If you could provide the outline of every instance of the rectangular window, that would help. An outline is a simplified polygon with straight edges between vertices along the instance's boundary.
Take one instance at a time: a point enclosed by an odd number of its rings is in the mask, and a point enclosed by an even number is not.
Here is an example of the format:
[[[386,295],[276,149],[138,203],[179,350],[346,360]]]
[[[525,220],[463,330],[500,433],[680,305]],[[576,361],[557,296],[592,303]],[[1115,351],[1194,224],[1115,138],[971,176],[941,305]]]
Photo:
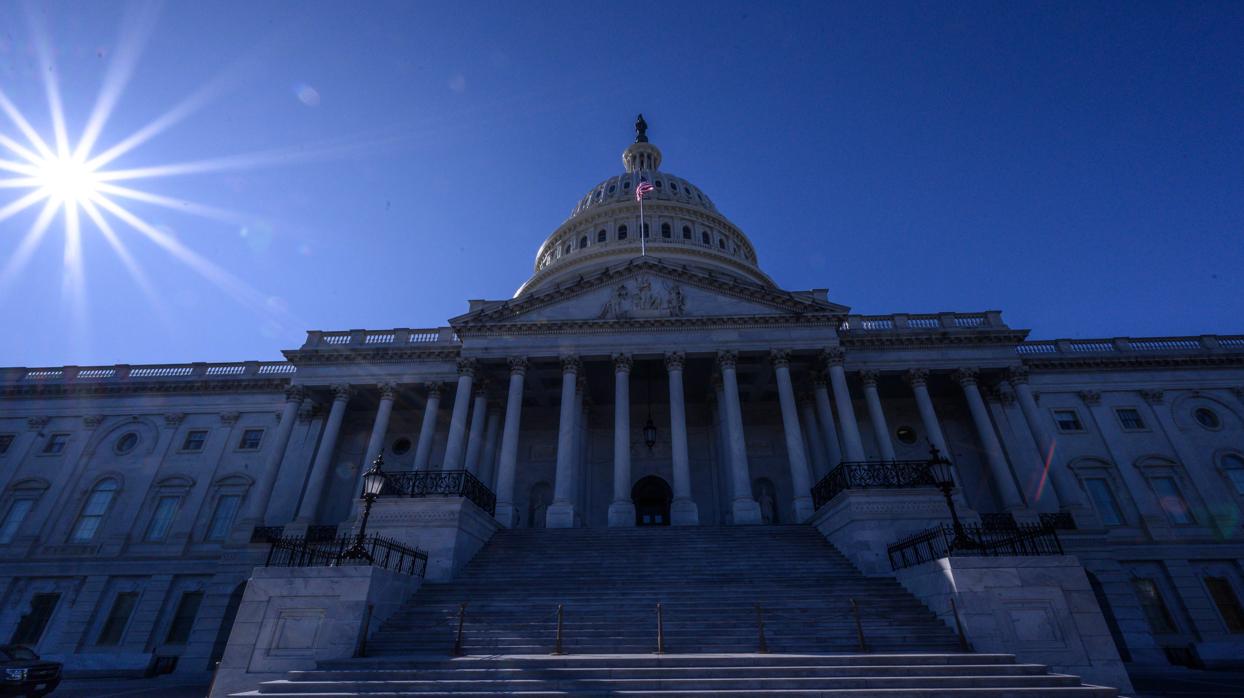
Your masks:
[[[100,646],[114,646],[120,644],[126,627],[139,597],[138,592],[123,592],[116,595],[109,613],[97,639],[96,644]]]
[[[69,435],[65,433],[57,433],[50,436],[44,446],[42,453],[47,454],[59,454],[63,452],[68,442]]]
[[[1222,577],[1205,577],[1205,583],[1213,600],[1230,632],[1234,634],[1244,633],[1244,611],[1234,590],[1227,579]]]
[[[15,435],[11,434],[0,434],[0,455],[7,453],[15,439]]]
[[[1151,629],[1154,633],[1163,634],[1177,633],[1177,628],[1156,584],[1152,579],[1142,578],[1132,579],[1134,588]]]
[[[238,448],[244,450],[255,450],[259,448],[263,433],[263,429],[245,429],[240,440]]]
[[[1109,525],[1121,525],[1123,521],[1122,513],[1115,499],[1109,484],[1104,478],[1086,478],[1084,482],[1085,487],[1093,501],[1096,509],[1104,524]]]
[[[86,543],[93,539],[111,502],[113,492],[109,490],[95,491],[90,494],[74,529],[71,535],[71,543]]]
[[[154,512],[145,535],[145,541],[160,541],[166,537],[180,505],[180,496],[160,496],[157,501]]]
[[[1195,522],[1190,513],[1187,504],[1180,491],[1178,485],[1173,477],[1154,477],[1150,482],[1159,499],[1160,505],[1175,524],[1191,524]]]
[[[177,606],[176,611],[167,633],[165,644],[182,645],[187,643],[195,619],[203,599],[204,592],[183,592]]]
[[[0,544],[8,544],[12,542],[29,512],[33,508],[34,500],[30,499],[15,499],[11,503],[3,519],[0,523]]]
[[[1145,424],[1138,410],[1131,408],[1121,408],[1115,411],[1124,430],[1145,430]]]
[[[1083,427],[1076,410],[1054,410],[1054,416],[1059,431],[1066,432],[1074,432],[1083,431]]]
[[[36,593],[31,597],[30,611],[21,616],[13,635],[10,644],[17,644],[33,646],[38,644],[52,616],[60,597],[60,593]]]
[[[201,451],[204,446],[207,434],[207,430],[190,430],[186,435],[183,443],[182,450],[187,451]]]
[[[206,539],[210,541],[219,541],[225,539],[232,525],[234,517],[238,509],[241,499],[241,495],[231,495],[227,494],[219,497],[211,519]]]

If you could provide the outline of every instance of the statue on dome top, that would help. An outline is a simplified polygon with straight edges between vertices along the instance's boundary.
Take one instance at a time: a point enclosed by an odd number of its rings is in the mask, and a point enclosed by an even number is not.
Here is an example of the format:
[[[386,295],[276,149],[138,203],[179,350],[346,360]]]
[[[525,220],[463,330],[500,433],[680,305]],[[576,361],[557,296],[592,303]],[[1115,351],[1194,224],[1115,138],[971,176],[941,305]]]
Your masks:
[[[635,142],[640,143],[644,143],[648,142],[646,131],[648,126],[641,113],[637,117],[635,124],[636,137]]]

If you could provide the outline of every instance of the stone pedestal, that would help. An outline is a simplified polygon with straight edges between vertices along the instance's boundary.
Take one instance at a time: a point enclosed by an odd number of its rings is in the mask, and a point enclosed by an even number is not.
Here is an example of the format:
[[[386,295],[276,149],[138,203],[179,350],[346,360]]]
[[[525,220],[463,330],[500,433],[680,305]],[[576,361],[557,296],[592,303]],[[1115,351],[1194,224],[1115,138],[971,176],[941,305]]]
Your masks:
[[[546,528],[571,528],[575,526],[576,517],[573,503],[555,503],[549,505],[546,511],[546,520],[545,524]]]
[[[932,488],[884,489],[846,489],[816,512],[810,522],[841,552],[867,576],[892,576],[887,550],[890,544],[908,535],[942,524],[949,524],[950,518],[944,495]],[[966,521],[975,518],[975,514],[962,503],[956,492],[956,504],[960,517]]]
[[[342,567],[256,568],[249,580],[212,687],[210,698],[223,698],[230,694],[257,689],[260,682],[284,678],[287,671],[315,669],[318,661],[353,657],[365,633],[370,635],[418,589],[421,581],[419,577],[368,566],[346,566]]]
[[[1084,570],[1074,556],[1028,556],[1024,557],[955,557],[939,559],[896,572],[897,580],[939,616],[953,630],[956,626],[949,599],[954,598],[967,640],[976,652],[1015,654],[1020,662],[1047,664],[1053,671],[1078,675],[1087,683],[1108,686],[1130,694],[1132,686]]]
[[[676,498],[671,502],[671,525],[690,525],[694,526],[699,524],[698,513],[698,508],[695,502],[688,498],[684,499]]]
[[[426,579],[435,582],[446,582],[451,580],[501,526],[499,522],[466,498],[452,497],[398,498],[400,497],[379,498],[373,507],[368,526],[368,531],[426,551],[429,556]]]
[[[762,518],[759,503],[753,499],[747,498],[733,500],[732,508],[732,524],[737,525],[759,524],[762,523]]]
[[[624,501],[616,501],[611,504],[608,511],[608,527],[628,527],[635,526],[636,520],[636,513],[634,505],[629,499]]]

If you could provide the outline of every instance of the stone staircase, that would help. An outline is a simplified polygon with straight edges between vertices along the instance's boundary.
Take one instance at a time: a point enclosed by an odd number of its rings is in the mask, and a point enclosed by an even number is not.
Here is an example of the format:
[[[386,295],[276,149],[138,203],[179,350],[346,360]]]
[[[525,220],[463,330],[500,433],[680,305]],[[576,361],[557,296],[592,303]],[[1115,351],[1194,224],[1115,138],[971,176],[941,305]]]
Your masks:
[[[864,577],[811,526],[788,526],[506,530],[498,532],[452,584],[426,584],[403,609],[384,622],[367,645],[367,658],[322,663],[317,671],[293,672],[284,680],[262,684],[259,695],[567,695],[930,696],[1114,696],[1114,689],[1082,686],[1077,677],[1051,674],[1041,665],[1017,664],[1010,655],[959,654],[956,635],[893,579]],[[555,648],[558,604],[563,609],[561,656],[551,655]],[[451,658],[463,603],[462,657]],[[867,654],[862,653],[851,601],[858,605]],[[657,652],[657,603],[661,606],[664,655]],[[761,653],[759,618],[763,618],[765,655]]]

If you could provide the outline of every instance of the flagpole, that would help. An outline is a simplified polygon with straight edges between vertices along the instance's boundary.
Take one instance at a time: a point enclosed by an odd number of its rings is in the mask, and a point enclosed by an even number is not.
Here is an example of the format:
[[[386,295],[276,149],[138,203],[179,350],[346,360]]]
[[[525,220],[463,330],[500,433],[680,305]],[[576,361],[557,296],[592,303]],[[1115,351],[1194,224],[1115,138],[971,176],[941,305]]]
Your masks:
[[[646,256],[646,239],[644,225],[643,200],[643,194],[639,194],[640,220],[639,233],[641,240],[641,256]]]

